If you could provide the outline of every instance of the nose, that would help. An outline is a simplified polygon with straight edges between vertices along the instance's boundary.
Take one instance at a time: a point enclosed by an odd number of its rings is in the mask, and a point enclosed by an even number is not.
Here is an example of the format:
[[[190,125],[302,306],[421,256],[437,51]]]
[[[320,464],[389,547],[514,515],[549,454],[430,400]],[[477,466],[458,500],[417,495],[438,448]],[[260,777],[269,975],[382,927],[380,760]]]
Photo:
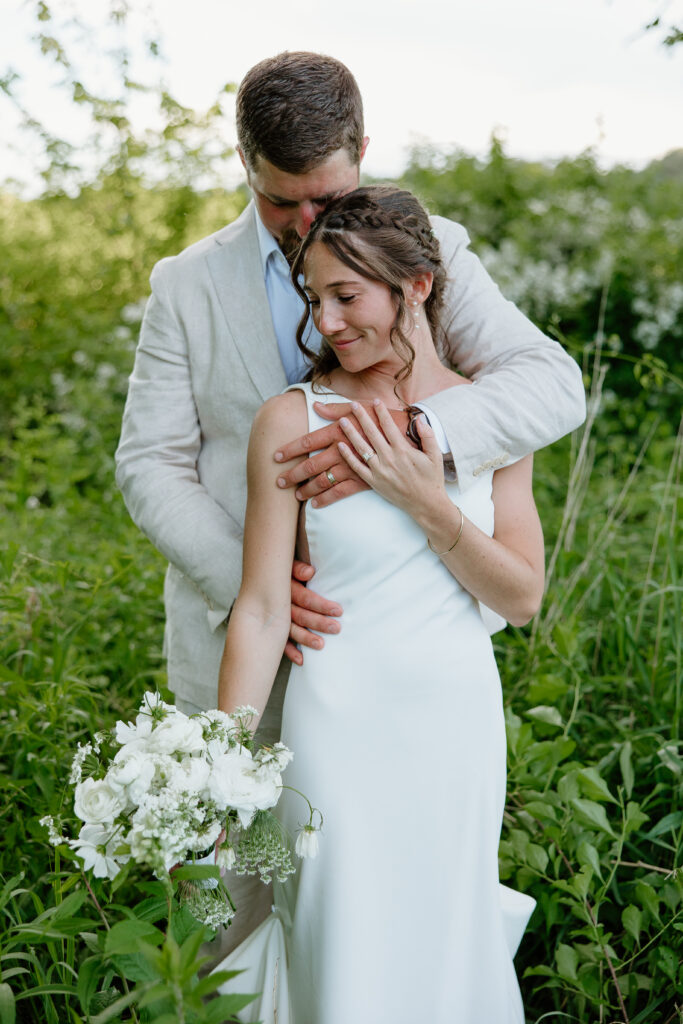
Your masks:
[[[340,316],[339,310],[335,303],[321,299],[318,312],[318,320],[317,327],[321,334],[327,337],[331,337],[345,328],[345,322],[342,316]]]
[[[300,238],[304,238],[307,234],[313,221],[322,207],[309,201],[303,201],[298,208],[295,229]]]

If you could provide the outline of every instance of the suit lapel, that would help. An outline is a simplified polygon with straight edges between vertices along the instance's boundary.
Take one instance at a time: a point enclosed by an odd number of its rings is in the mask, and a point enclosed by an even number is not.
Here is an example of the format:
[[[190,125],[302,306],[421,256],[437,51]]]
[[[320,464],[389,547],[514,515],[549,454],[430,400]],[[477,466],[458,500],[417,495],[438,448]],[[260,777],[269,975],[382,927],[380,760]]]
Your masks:
[[[216,247],[207,257],[208,268],[230,333],[248,374],[264,400],[283,391],[287,383],[273,326],[264,280],[252,202],[237,221],[230,225],[216,238]]]

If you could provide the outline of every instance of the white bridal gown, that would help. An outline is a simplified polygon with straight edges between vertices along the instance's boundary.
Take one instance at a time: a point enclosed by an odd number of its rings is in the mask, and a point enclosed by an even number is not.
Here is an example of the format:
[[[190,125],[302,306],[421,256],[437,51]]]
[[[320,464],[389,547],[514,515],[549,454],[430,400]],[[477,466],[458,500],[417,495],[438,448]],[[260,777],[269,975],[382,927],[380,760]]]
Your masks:
[[[249,970],[225,989],[254,992],[257,983],[265,995],[242,1018],[279,1024],[523,1024],[524,1016],[512,956],[533,907],[533,900],[499,885],[497,854],[505,794],[506,749],[501,688],[489,635],[476,601],[462,589],[427,545],[424,533],[408,515],[369,490],[319,510],[307,505],[305,525],[317,591],[339,602],[344,609],[341,634],[327,638],[322,652],[306,649],[303,667],[292,669],[284,705],[282,739],[295,753],[283,781],[302,791],[325,816],[318,857],[300,862],[298,873],[277,892],[277,912],[220,966]],[[449,495],[484,532],[493,533],[492,474],[487,472],[462,495],[456,484],[447,484]],[[307,819],[306,805],[297,794],[285,789],[277,812],[293,834]],[[308,398],[310,429],[326,424],[311,407],[314,400],[339,400],[339,396],[312,394],[310,385],[300,385]]]

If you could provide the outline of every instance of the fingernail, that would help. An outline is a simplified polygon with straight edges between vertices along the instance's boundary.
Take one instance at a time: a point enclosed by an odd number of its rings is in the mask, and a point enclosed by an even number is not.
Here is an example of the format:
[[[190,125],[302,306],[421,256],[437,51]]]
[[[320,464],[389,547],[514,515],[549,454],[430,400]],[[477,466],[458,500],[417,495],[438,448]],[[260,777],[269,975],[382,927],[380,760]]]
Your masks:
[[[317,499],[313,499],[311,502],[311,506],[314,508],[318,508],[318,503]]]
[[[281,451],[277,451],[274,456],[275,461],[279,462],[283,461],[283,454]]]
[[[277,479],[277,486],[283,489],[286,485],[286,480],[282,477],[281,477]]]
[[[373,406],[379,406],[381,403],[382,402],[378,399],[373,399]]]
[[[332,605],[331,607],[330,614],[334,616],[339,616],[343,614],[343,609],[338,605]]]
[[[297,490],[296,492],[295,490],[295,496],[297,500],[303,500],[303,496],[301,491]]]
[[[359,407],[357,401],[356,403],[355,401],[351,403],[351,407],[354,412],[358,410]]]
[[[327,631],[332,634],[336,634],[340,632],[340,628],[339,624],[333,622],[328,626]]]
[[[349,425],[349,421],[346,417],[342,417],[339,422],[343,426],[347,426]]]
[[[323,645],[323,641],[319,639],[313,640],[313,644],[316,649],[322,649]]]

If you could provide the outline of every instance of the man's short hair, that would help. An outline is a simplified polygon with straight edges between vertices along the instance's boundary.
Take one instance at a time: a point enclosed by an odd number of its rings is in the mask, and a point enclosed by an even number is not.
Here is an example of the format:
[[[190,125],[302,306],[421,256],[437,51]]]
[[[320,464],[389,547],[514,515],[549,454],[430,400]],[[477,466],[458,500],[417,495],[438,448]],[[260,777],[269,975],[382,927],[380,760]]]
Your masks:
[[[238,90],[236,109],[237,135],[248,168],[256,169],[257,157],[262,157],[282,171],[295,174],[305,174],[339,149],[345,149],[353,163],[359,163],[363,139],[363,106],[357,83],[345,65],[332,57],[310,52],[285,52],[260,62],[247,73]]]

